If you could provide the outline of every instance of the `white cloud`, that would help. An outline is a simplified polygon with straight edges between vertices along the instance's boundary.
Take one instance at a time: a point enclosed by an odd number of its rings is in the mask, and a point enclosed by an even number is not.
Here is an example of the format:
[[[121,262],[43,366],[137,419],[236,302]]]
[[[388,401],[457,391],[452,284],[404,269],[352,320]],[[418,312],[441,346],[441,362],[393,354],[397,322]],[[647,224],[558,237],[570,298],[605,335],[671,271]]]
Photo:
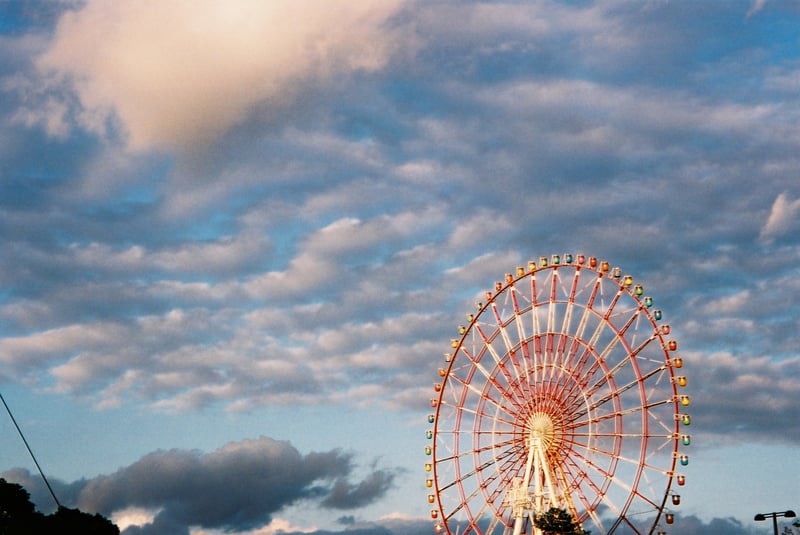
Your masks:
[[[183,148],[208,141],[241,121],[249,110],[258,105],[284,105],[292,101],[299,88],[360,70],[376,70],[385,65],[395,39],[383,24],[397,11],[401,0],[365,0],[358,2],[329,3],[312,0],[291,0],[220,2],[213,0],[161,2],[157,0],[110,2],[90,0],[82,9],[65,13],[59,22],[52,47],[39,57],[37,65],[43,73],[54,74],[73,83],[83,108],[84,125],[102,132],[108,113],[115,112],[127,131],[129,144],[134,149],[153,147]],[[57,134],[61,112],[47,125]]]
[[[130,507],[115,512],[111,515],[111,519],[116,525],[122,531],[131,526],[141,526],[147,524],[152,523],[154,518],[158,511],[146,508],[138,507]]]
[[[44,359],[53,354],[72,351],[76,346],[89,347],[103,346],[112,343],[120,337],[123,332],[119,326],[109,323],[97,323],[93,325],[83,325],[75,324],[19,337],[6,337],[0,341],[0,362],[22,365],[31,363],[38,359]]]
[[[784,192],[777,196],[773,204],[768,218],[760,233],[760,239],[766,243],[771,243],[777,237],[787,232],[796,222],[797,217],[800,212],[800,198],[793,200],[789,200],[788,193]]]
[[[753,0],[752,4],[750,8],[747,13],[748,18],[756,14],[762,10],[765,6],[767,4],[767,0]]]
[[[247,230],[235,236],[225,236],[213,241],[188,243],[160,250],[151,251],[140,245],[132,245],[123,249],[116,249],[106,244],[94,242],[87,244],[72,244],[69,249],[73,261],[83,268],[98,268],[126,273],[144,269],[164,270],[172,273],[189,272],[200,270],[207,272],[222,272],[239,268],[256,258],[261,257],[270,246],[269,239],[256,231]]]
[[[506,215],[501,212],[482,209],[471,217],[462,222],[454,228],[448,242],[448,246],[456,249],[469,247],[487,238],[505,233],[513,229],[513,224]]]

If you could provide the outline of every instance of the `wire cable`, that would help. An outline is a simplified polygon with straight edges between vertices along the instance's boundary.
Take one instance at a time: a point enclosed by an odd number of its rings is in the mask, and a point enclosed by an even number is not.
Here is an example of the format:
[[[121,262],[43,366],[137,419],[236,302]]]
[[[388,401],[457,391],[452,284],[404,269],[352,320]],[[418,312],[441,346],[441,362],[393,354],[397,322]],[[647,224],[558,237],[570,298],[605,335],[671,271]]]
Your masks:
[[[55,494],[48,480],[40,466],[30,446],[4,398],[0,392],[0,399],[25,446],[37,469],[49,492],[57,506],[60,510],[62,506]]]

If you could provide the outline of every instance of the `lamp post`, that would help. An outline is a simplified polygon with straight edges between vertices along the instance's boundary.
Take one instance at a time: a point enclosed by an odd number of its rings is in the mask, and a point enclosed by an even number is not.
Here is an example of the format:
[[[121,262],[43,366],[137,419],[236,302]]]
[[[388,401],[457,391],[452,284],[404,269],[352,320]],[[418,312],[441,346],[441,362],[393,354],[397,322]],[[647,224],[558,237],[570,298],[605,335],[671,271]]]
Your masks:
[[[780,517],[793,518],[797,516],[793,510],[787,510],[782,512],[760,513],[755,515],[754,520],[757,521],[763,521],[770,517],[771,517],[773,521],[774,535],[778,535],[778,525],[777,518]]]

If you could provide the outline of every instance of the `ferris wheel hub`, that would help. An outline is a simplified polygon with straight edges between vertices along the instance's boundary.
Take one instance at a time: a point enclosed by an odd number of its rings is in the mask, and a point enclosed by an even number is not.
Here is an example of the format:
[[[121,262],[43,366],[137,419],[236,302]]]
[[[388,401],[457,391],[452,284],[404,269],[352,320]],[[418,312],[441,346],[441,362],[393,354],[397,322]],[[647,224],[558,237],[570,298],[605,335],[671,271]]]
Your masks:
[[[528,421],[529,435],[529,447],[537,442],[544,451],[552,451],[557,448],[559,441],[559,433],[553,420],[549,414],[542,412],[536,412],[530,416]]]

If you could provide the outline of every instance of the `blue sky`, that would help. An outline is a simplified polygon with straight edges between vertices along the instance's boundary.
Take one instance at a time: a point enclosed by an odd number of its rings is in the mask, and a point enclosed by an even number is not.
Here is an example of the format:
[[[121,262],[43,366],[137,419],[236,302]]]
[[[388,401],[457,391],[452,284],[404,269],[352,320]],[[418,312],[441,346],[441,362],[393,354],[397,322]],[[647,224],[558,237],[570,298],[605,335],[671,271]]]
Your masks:
[[[622,266],[654,292],[681,344],[692,394],[693,450],[674,533],[760,533],[770,527],[752,522],[754,513],[798,507],[800,373],[800,9],[796,2],[475,2],[383,0],[332,3],[313,1],[83,2],[0,2],[0,387],[62,502],[114,517],[126,535],[306,532],[430,533],[423,468],[427,406],[441,356],[476,296],[517,265],[551,253],[586,253]],[[53,506],[8,418],[0,435],[1,477],[23,482],[43,509]],[[209,502],[208,485],[223,487]]]

